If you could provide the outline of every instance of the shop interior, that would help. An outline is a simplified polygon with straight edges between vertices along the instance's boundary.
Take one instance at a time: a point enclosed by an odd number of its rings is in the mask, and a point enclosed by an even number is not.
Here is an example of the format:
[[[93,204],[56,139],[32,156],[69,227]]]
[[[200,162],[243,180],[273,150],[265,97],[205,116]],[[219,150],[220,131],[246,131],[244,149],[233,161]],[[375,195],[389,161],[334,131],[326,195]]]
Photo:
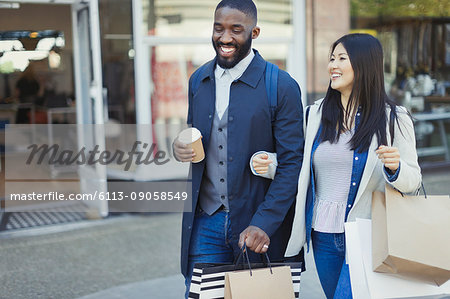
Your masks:
[[[43,0],[32,3],[28,1],[18,1],[14,3],[0,2],[0,124],[3,128],[8,124],[30,124],[28,131],[23,134],[35,138],[40,124],[49,124],[48,135],[52,135],[58,127],[53,124],[73,124],[80,123],[80,111],[89,111],[91,121],[86,123],[94,123],[94,105],[100,97],[103,112],[102,119],[108,124],[135,123],[134,72],[131,8],[131,0],[98,0],[98,13],[100,32],[100,45],[94,49],[89,43],[91,23],[89,13],[92,9],[92,3],[80,3],[69,0],[61,0],[49,1]],[[67,192],[62,183],[53,179],[71,179],[75,181],[73,189],[88,192],[89,188],[100,188],[96,182],[102,178],[101,188],[105,187],[106,170],[86,167],[82,173],[71,167],[54,167],[50,166],[40,176],[38,172],[43,168],[31,170],[35,176],[48,181],[35,183],[43,188],[30,187],[25,190],[38,190],[45,189]],[[102,47],[100,72],[102,77],[103,97],[93,96],[93,52]],[[5,130],[0,130],[2,153],[23,154],[26,150],[10,146],[5,152]],[[81,71],[82,80],[76,79],[77,52],[83,51],[81,60],[87,68]],[[93,213],[94,217],[107,215],[107,209],[99,202]],[[7,164],[2,154],[2,166],[1,181],[5,180],[6,168],[13,163],[10,156]],[[80,136],[66,135],[66,139],[74,143],[80,142]],[[84,128],[85,142],[93,132],[93,128]],[[105,144],[106,135],[102,139],[92,139],[93,144]],[[5,194],[5,185],[1,184],[1,194]],[[6,225],[6,218],[2,218],[1,226]],[[82,93],[76,92],[82,84]],[[117,131],[112,139],[117,139]],[[13,174],[9,171],[9,180]],[[75,28],[73,24],[80,26]]]
[[[37,4],[19,3],[12,5],[7,3],[0,5],[0,120],[2,124],[9,123],[13,124],[24,123],[47,124],[76,123],[76,104],[74,80],[72,23],[71,6],[67,4]],[[134,73],[132,49],[131,1],[101,0],[99,4],[102,52],[103,84],[107,101],[107,119],[120,123],[135,123],[134,92]]]
[[[418,155],[422,168],[450,166],[450,16],[416,16],[394,16],[365,17],[352,17],[352,28],[369,28],[380,40],[384,48],[385,85],[388,95],[398,103],[408,109],[414,119]]]

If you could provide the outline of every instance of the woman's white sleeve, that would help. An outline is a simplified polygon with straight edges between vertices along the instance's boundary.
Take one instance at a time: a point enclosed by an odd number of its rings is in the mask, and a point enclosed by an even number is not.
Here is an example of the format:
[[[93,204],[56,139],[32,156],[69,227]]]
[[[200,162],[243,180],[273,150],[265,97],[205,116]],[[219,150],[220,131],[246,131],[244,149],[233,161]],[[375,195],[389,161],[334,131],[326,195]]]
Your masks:
[[[383,174],[387,182],[388,182],[395,188],[403,193],[410,194],[415,194],[420,187],[422,179],[420,165],[419,167],[415,139],[413,122],[404,109],[400,108],[398,111],[398,122],[400,126],[395,125],[394,140],[393,146],[398,148],[400,155],[400,166],[397,178],[394,181],[390,182],[383,170]]]

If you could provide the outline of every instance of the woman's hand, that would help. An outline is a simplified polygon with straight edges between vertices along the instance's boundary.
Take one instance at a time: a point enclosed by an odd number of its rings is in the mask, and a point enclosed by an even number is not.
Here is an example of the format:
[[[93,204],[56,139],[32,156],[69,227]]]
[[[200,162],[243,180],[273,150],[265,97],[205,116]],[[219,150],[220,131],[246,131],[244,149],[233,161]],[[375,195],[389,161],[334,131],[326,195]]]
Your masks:
[[[396,172],[399,167],[400,159],[400,154],[398,150],[398,148],[381,145],[376,151],[376,153],[381,161],[384,165],[384,166],[390,170],[394,173]]]
[[[256,173],[260,174],[264,174],[268,172],[268,168],[272,161],[268,159],[268,155],[266,154],[259,154],[255,156],[254,156],[252,160],[252,165]]]

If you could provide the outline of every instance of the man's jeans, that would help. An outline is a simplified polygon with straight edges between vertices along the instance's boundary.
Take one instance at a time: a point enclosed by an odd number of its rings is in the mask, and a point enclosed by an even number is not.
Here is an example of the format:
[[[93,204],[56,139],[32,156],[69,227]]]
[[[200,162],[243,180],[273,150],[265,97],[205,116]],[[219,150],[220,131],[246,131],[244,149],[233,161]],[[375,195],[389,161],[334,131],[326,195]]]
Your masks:
[[[352,297],[349,270],[348,266],[345,262],[345,237],[344,233],[322,233],[313,230],[312,235],[312,240],[315,262],[319,278],[327,299],[351,299]]]
[[[238,250],[237,241],[232,241],[229,215],[228,211],[220,210],[210,216],[202,210],[198,208],[195,215],[189,253],[188,268],[188,274],[185,278],[186,292],[185,297],[188,297],[194,263],[234,263],[234,257],[233,250]]]

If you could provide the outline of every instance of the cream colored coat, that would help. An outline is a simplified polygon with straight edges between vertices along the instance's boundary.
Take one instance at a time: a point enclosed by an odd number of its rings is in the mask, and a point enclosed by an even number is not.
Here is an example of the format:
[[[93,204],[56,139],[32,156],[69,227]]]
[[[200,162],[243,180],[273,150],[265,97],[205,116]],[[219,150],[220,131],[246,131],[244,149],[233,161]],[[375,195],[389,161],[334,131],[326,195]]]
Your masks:
[[[310,180],[310,168],[311,152],[315,136],[320,126],[321,114],[320,105],[323,99],[317,101],[311,106],[308,119],[308,125],[304,123],[305,135],[304,157],[299,179],[295,214],[291,236],[285,254],[288,257],[297,255],[305,244],[306,239],[305,226],[305,205],[308,187]],[[418,162],[413,123],[403,107],[397,108],[399,125],[394,121],[394,137],[393,146],[398,148],[400,155],[400,171],[398,177],[395,182],[389,183],[396,189],[404,193],[416,193],[420,187],[421,181],[421,172]],[[384,185],[388,181],[383,170],[383,165],[375,152],[378,146],[377,138],[373,137],[368,152],[368,156],[354,204],[349,213],[347,221],[355,221],[356,218],[371,219],[371,208],[372,192],[376,190],[384,191]],[[390,133],[387,124],[387,139],[390,143]],[[386,112],[389,117],[390,108]]]

